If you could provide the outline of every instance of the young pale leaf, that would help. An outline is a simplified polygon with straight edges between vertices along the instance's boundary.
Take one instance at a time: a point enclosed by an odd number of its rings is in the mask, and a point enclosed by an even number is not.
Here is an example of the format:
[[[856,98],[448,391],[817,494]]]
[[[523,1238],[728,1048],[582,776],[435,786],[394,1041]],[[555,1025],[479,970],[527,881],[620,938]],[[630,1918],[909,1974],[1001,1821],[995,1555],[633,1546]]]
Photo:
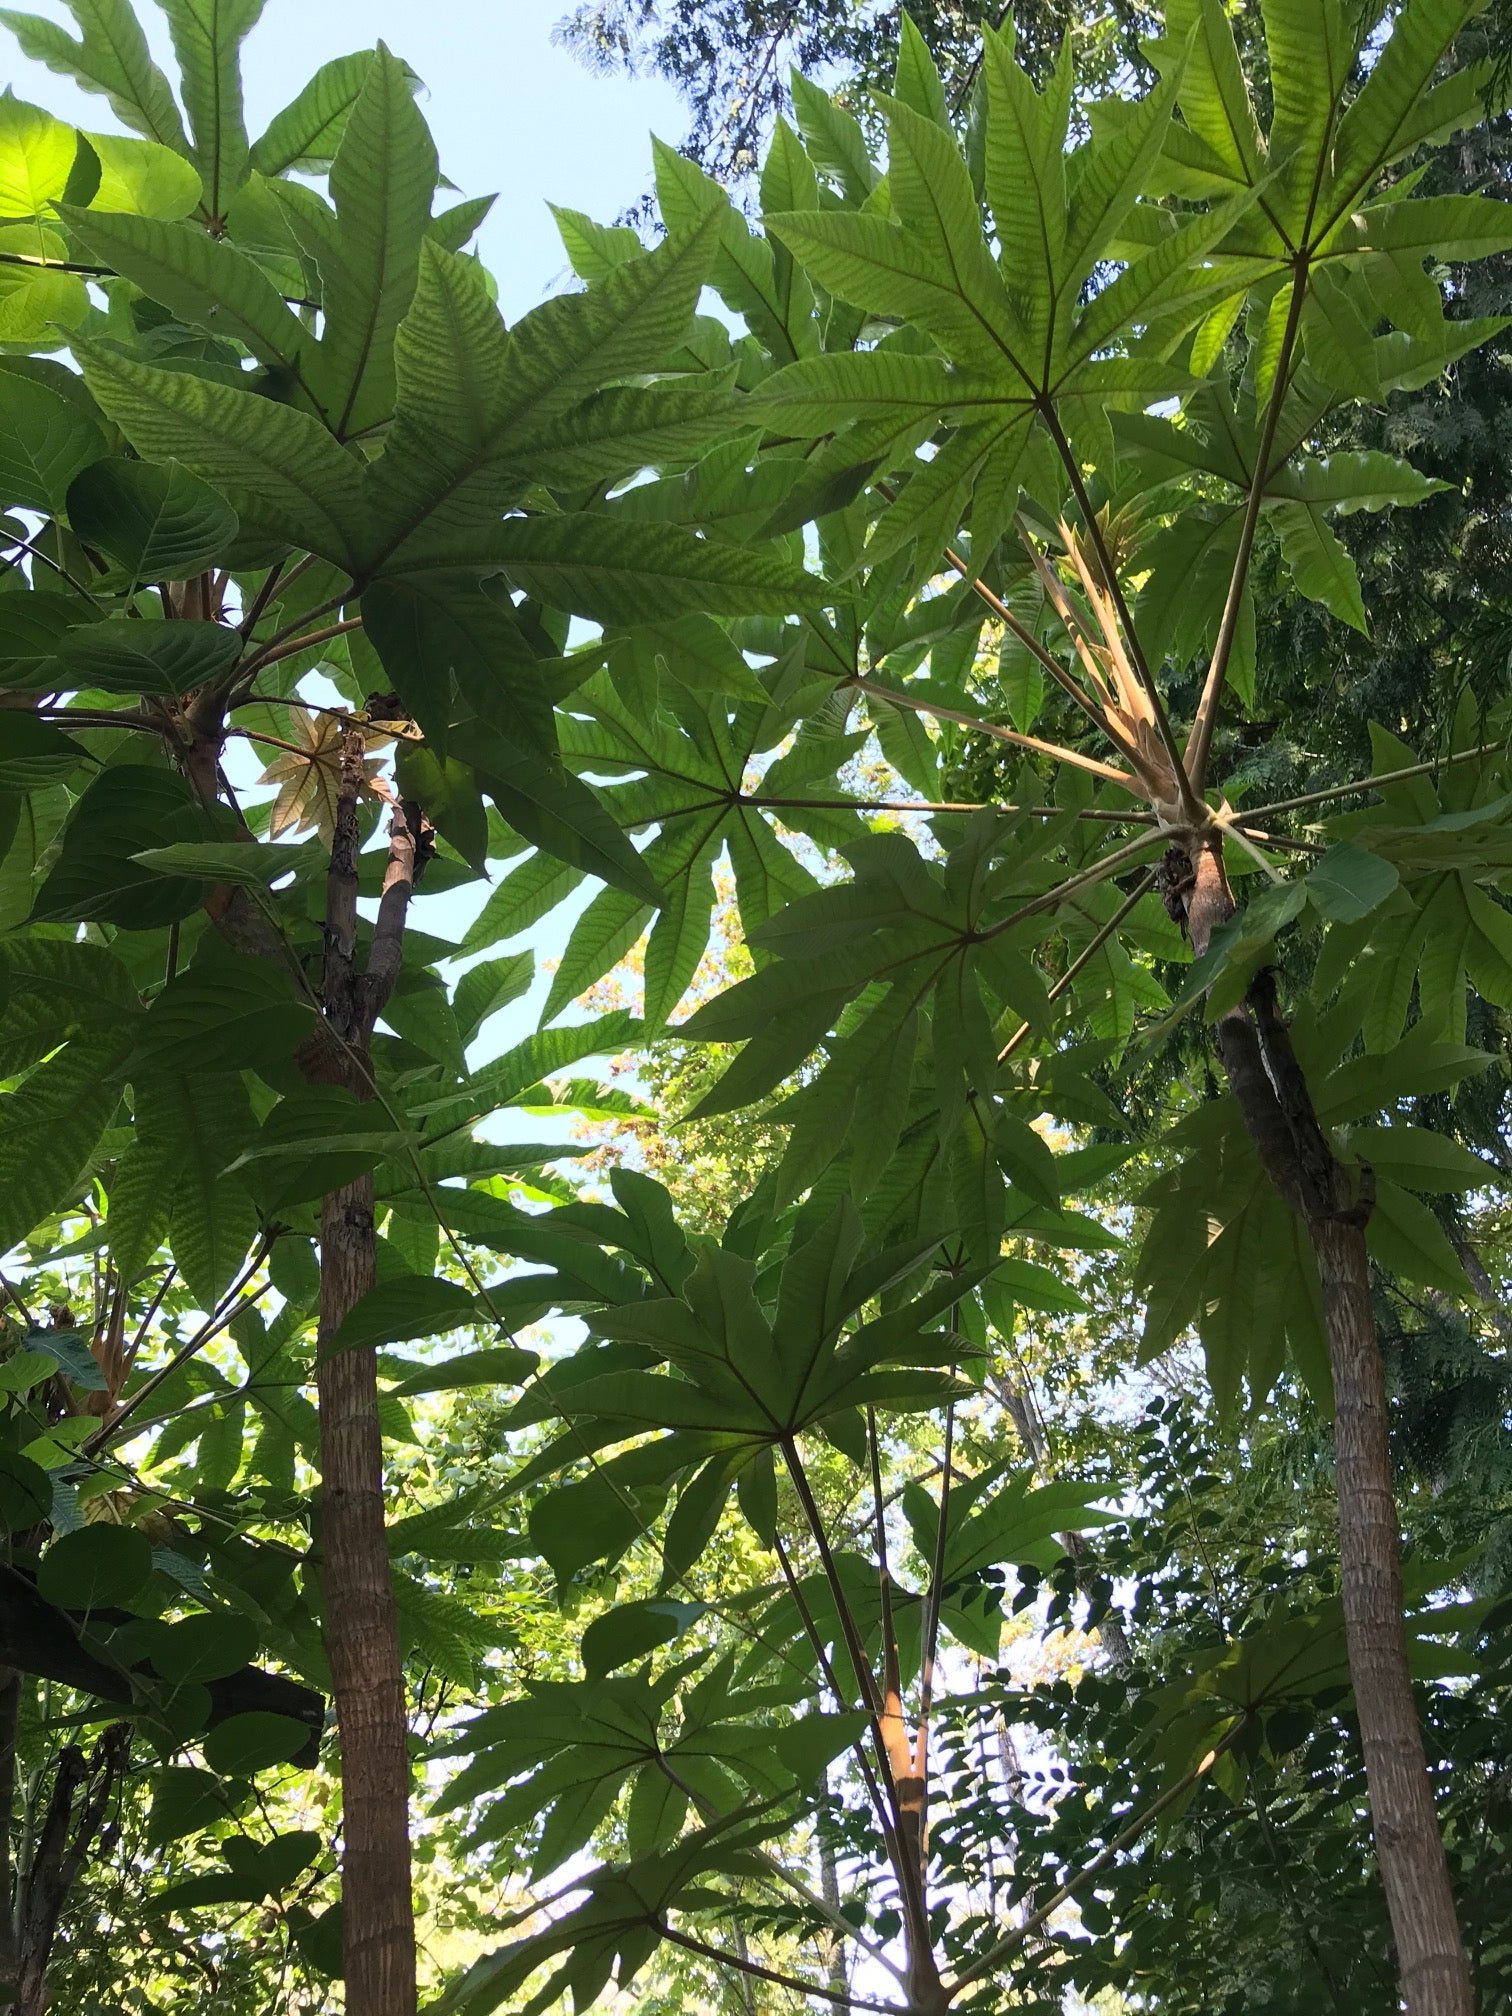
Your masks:
[[[105,94],[118,117],[133,130],[187,157],[190,150],[168,80],[151,58],[143,30],[129,0],[64,0],[82,33],[77,41],[53,22],[35,15],[9,10],[0,13],[0,20],[12,31],[25,55],[72,79],[86,90]]]

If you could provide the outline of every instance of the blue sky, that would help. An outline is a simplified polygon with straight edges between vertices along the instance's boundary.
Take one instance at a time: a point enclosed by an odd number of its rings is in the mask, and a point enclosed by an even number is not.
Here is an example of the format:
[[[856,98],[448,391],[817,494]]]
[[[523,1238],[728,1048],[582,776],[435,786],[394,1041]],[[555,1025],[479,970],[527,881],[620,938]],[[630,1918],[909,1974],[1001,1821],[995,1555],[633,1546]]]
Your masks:
[[[683,129],[683,114],[672,89],[656,80],[594,76],[550,41],[553,26],[570,8],[571,0],[270,0],[244,49],[248,123],[254,137],[324,61],[383,40],[421,75],[428,87],[421,102],[437,140],[444,172],[468,195],[501,192],[480,244],[499,282],[501,305],[510,321],[542,298],[565,274],[565,261],[547,203],[566,204],[608,222],[650,186],[650,131],[676,141]],[[0,79],[59,116],[89,128],[114,124],[105,101],[19,56],[9,34],[0,29]],[[136,0],[138,14],[171,77],[166,18],[147,0]],[[60,0],[32,0],[28,9],[73,27]]]

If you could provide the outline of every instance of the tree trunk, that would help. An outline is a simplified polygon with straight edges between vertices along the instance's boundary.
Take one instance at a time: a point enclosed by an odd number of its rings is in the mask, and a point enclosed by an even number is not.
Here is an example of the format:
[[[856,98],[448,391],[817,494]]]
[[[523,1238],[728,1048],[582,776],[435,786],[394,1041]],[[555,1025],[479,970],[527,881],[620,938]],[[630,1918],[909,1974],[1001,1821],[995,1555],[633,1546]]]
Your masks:
[[[322,1480],[321,1536],[326,1647],[332,1671],[342,1755],[344,1964],[347,2007],[376,2016],[411,2016],[416,2006],[416,1965],[410,1866],[408,1729],[397,1618],[388,1563],[375,1351],[366,1347],[325,1356],[317,1369]],[[323,1353],[349,1310],[377,1281],[372,1177],[366,1176],[329,1194],[322,1200],[320,1345]]]
[[[122,1722],[103,1732],[87,1759],[78,1746],[66,1745],[57,1758],[46,1812],[27,1866],[15,1871],[12,2016],[44,2016],[51,2002],[46,1977],[60,1919],[71,1892],[104,1825],[111,1798],[129,1763],[131,1728]],[[101,1842],[102,1860],[115,1845],[110,1828]]]
[[[1384,1374],[1371,1297],[1364,1229],[1370,1210],[1369,1182],[1356,1194],[1317,1117],[1267,972],[1257,978],[1245,1003],[1219,1018],[1218,1048],[1246,1126],[1266,1174],[1305,1223],[1318,1264],[1333,1383],[1343,1605],[1351,1675],[1362,1739],[1376,1848],[1394,1934],[1402,1995],[1410,2016],[1472,2016],[1471,1982],[1435,1810],[1409,1668]],[[1208,836],[1166,879],[1167,904],[1181,906],[1198,956],[1233,910],[1218,836]]]
[[[373,1180],[366,1175],[325,1195],[321,1215],[321,1287],[318,1365],[325,1642],[332,1672],[342,1753],[343,1821],[343,1936],[346,2007],[357,2016],[415,2016],[417,1993],[409,1827],[410,1765],[401,1651],[386,1539],[383,1458],[374,1348],[332,1351],[340,1325],[377,1279]],[[323,998],[325,1026],[303,1060],[307,1078],[344,1085],[362,1099],[373,1095],[369,1050],[373,1026],[398,977],[408,901],[428,850],[418,807],[394,804],[388,864],[366,972],[357,967],[357,801],[364,782],[364,738],[353,726],[343,736],[336,825],[327,888]]]

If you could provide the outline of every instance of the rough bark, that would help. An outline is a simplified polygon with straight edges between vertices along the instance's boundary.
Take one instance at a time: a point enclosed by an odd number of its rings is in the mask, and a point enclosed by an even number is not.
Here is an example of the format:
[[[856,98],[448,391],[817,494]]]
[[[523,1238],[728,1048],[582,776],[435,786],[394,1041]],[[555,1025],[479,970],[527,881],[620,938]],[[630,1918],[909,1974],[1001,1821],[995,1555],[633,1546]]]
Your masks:
[[[1372,1303],[1364,1229],[1371,1207],[1370,1178],[1359,1184],[1337,1159],[1314,1108],[1268,974],[1260,975],[1243,1004],[1220,1017],[1216,1032],[1221,1057],[1247,1130],[1267,1175],[1306,1226],[1318,1265],[1335,1398],[1335,1440],[1343,1605],[1351,1675],[1364,1755],[1376,1848],[1393,1929],[1402,1993],[1409,2016],[1471,2016],[1473,1997],[1411,1684],[1384,1374]],[[1233,911],[1217,836],[1209,836],[1167,874],[1167,901],[1184,913],[1195,952],[1205,952],[1213,932]]]
[[[375,2016],[411,2016],[416,2006],[416,1971],[410,1861],[408,1731],[398,1627],[387,1553],[375,1352],[360,1348],[329,1355],[318,1367],[318,1391],[322,1479],[321,1534],[326,1648],[331,1666],[342,1755],[344,1958],[347,2004]],[[321,1335],[322,1350],[356,1301],[376,1284],[376,1261],[372,1178],[365,1176],[322,1199]]]
[[[410,1769],[401,1652],[385,1531],[383,1458],[374,1349],[331,1349],[347,1313],[377,1284],[373,1180],[366,1174],[322,1198],[318,1388],[322,1479],[321,1537],[326,1648],[331,1665],[342,1751],[344,1968],[347,2007],[366,2016],[414,2016],[417,1998],[409,1825]],[[364,741],[354,727],[343,738],[337,822],[328,879],[322,1037],[303,1058],[307,1076],[372,1096],[368,1052],[373,1026],[398,976],[407,903],[426,851],[418,807],[394,805],[387,872],[366,973],[357,965],[357,799],[364,780]]]

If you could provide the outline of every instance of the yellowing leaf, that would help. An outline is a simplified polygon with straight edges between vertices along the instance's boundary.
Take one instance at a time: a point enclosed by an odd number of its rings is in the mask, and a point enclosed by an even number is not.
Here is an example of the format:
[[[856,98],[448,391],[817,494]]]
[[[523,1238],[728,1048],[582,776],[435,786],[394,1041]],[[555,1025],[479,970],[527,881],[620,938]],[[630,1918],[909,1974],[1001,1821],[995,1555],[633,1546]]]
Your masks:
[[[340,778],[340,741],[346,722],[340,715],[324,713],[317,716],[296,708],[290,714],[292,734],[303,746],[283,752],[260,774],[259,783],[280,785],[271,815],[269,833],[274,840],[285,832],[317,831],[328,846],[334,837]],[[364,777],[371,780],[383,768],[380,759],[364,758]],[[365,747],[380,746],[392,737],[364,729]]]

